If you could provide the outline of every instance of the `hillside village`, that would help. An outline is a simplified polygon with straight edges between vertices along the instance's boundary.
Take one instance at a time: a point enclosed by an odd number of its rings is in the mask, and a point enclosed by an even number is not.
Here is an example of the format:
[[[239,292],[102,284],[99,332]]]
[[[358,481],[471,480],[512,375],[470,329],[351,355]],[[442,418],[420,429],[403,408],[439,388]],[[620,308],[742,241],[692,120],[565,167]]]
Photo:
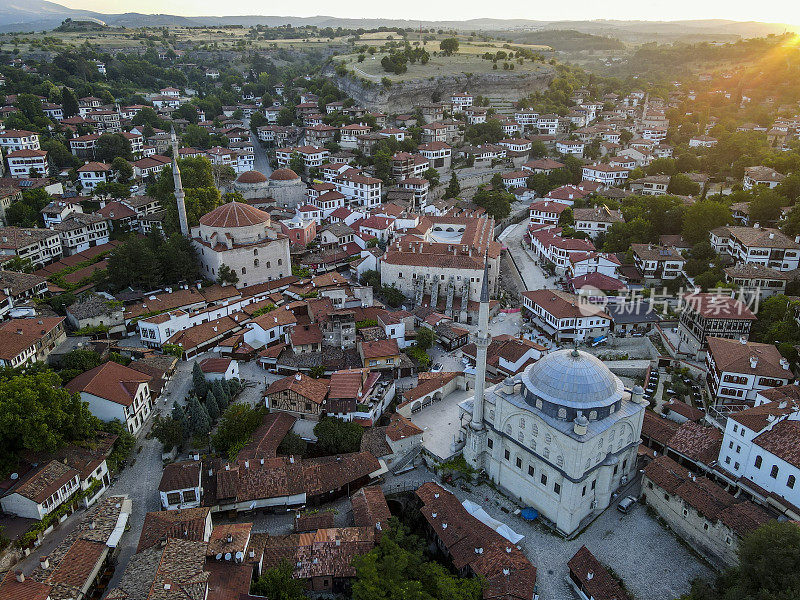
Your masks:
[[[145,600],[335,597],[365,599],[416,581],[435,598],[597,600],[700,598],[697,588],[735,570],[762,535],[792,541],[800,515],[800,388],[797,382],[800,311],[800,98],[791,81],[800,66],[789,35],[771,37],[749,62],[656,80],[605,78],[512,43],[478,58],[509,74],[517,64],[548,73],[549,83],[512,101],[464,87],[439,89],[403,114],[360,105],[343,90],[365,76],[354,68],[374,56],[388,75],[457,56],[466,34],[441,31],[417,44],[410,29],[361,47],[355,30],[350,59],[297,57],[276,49],[216,62],[208,50],[170,42],[135,51],[59,50],[49,61],[27,52],[0,54],[0,441],[0,599]],[[748,41],[723,44],[733,57]],[[254,37],[282,32],[253,28]]]

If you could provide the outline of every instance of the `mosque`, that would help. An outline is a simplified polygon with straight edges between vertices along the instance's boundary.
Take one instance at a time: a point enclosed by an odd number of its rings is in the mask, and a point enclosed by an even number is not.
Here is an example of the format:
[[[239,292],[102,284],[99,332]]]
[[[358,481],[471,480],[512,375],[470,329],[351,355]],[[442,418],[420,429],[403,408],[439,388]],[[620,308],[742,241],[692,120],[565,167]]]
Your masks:
[[[482,471],[503,491],[524,506],[531,506],[566,535],[573,533],[593,514],[609,506],[613,493],[634,474],[646,403],[639,385],[628,393],[620,379],[593,355],[574,349],[556,350],[544,356],[521,373],[485,390],[486,357],[491,338],[488,332],[489,294],[485,276],[480,305],[478,332],[475,337],[477,351],[475,395],[460,404],[465,416],[463,456],[472,467]]]

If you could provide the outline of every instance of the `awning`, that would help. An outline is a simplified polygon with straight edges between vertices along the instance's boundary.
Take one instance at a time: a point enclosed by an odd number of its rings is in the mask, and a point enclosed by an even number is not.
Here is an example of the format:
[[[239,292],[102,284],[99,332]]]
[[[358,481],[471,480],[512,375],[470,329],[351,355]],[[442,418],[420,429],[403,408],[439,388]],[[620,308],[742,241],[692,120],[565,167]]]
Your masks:
[[[469,514],[477,519],[495,531],[513,544],[516,544],[525,537],[515,532],[507,525],[493,518],[479,505],[468,500],[464,500],[462,504]]]

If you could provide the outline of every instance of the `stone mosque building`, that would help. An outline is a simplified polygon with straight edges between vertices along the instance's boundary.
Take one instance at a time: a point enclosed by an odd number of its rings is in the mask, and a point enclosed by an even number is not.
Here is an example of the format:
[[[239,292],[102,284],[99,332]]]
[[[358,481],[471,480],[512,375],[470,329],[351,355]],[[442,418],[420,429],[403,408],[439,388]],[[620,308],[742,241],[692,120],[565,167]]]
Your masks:
[[[626,392],[621,380],[593,355],[574,349],[557,350],[544,356],[520,374],[484,391],[486,353],[491,337],[488,333],[488,288],[481,297],[478,332],[475,339],[477,350],[475,397],[461,403],[461,410],[468,414],[463,454],[469,465],[482,471],[505,492],[523,505],[532,507],[566,535],[576,531],[589,516],[608,507],[613,493],[628,481],[635,471],[646,401],[641,386]]]
[[[233,184],[234,190],[240,192],[245,200],[273,198],[275,208],[291,210],[306,203],[307,199],[306,194],[307,188],[301,179],[292,169],[282,168],[272,172],[269,177],[258,171],[248,171],[240,174]]]
[[[247,204],[239,202],[228,202],[201,217],[199,225],[191,229],[191,238],[199,256],[203,275],[216,280],[221,265],[228,265],[238,276],[237,287],[244,287],[278,279],[291,275],[291,263],[288,237],[272,228],[269,214]]]

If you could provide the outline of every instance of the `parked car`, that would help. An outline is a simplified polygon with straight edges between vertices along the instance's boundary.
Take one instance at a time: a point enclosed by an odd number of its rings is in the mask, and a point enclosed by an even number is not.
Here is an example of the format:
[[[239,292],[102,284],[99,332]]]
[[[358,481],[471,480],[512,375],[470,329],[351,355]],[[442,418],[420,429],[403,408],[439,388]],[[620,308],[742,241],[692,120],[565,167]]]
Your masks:
[[[617,505],[617,509],[624,514],[629,513],[632,509],[636,502],[636,499],[632,496],[627,496],[620,501]]]

